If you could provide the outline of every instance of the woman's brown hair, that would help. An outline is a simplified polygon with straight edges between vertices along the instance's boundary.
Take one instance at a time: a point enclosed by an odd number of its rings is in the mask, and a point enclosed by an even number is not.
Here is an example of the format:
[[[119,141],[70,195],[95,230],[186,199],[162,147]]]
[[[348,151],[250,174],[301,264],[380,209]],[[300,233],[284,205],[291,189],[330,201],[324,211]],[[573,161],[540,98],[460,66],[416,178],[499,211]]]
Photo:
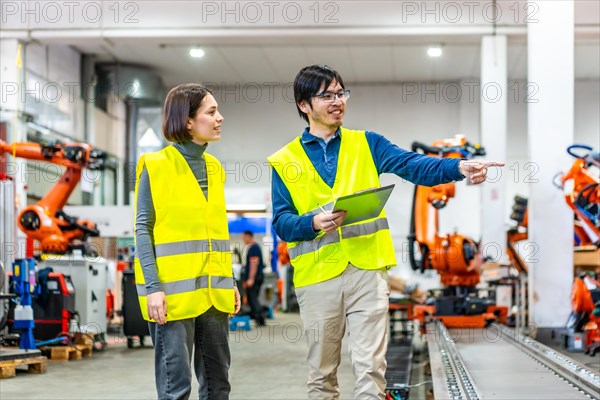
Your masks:
[[[194,83],[189,83],[176,86],[170,91],[165,99],[162,128],[164,137],[171,142],[181,142],[193,139],[186,126],[189,118],[193,118],[207,94],[212,94],[209,89],[200,84]]]

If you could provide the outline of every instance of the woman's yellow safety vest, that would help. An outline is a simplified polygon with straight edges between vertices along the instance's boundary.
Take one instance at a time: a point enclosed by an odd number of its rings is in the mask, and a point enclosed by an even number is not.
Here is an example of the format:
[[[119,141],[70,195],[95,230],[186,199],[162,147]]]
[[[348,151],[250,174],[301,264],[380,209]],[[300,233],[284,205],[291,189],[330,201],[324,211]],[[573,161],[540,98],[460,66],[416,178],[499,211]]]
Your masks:
[[[158,277],[166,296],[167,312],[167,321],[178,320],[197,317],[213,306],[221,312],[234,313],[234,297],[231,256],[224,193],[225,174],[219,160],[204,152],[208,178],[208,201],[186,160],[173,145],[160,151],[143,155],[137,165],[136,174],[135,203],[137,207],[139,178],[145,164],[148,173],[156,216],[153,234]],[[135,257],[134,266],[139,302],[144,319],[149,321],[145,283],[139,259]]]
[[[380,186],[379,177],[364,131],[356,131],[340,128],[341,142],[339,153],[336,179],[332,188],[325,183],[316,170],[303,148],[300,136],[268,158],[270,164],[281,178],[289,192],[299,215],[315,215],[321,213],[320,206],[329,211],[333,208],[334,199],[363,190]],[[359,268],[371,270],[391,267],[397,264],[385,210],[378,217],[343,226],[328,234],[321,231],[313,241],[289,242],[288,247],[291,263],[294,267],[294,285],[300,287],[325,281],[341,274],[349,263]]]

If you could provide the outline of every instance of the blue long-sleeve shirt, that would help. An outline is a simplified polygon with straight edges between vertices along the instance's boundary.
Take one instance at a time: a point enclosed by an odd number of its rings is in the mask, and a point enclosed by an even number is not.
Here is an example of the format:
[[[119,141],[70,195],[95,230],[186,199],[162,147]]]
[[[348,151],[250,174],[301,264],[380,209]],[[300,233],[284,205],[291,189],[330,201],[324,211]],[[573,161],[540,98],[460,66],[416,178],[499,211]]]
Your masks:
[[[417,185],[430,186],[465,179],[459,170],[460,159],[432,157],[402,149],[377,133],[366,131],[366,137],[378,174],[387,173],[393,173]],[[312,225],[313,215],[299,216],[289,191],[276,171],[272,169],[273,226],[278,236],[283,240],[288,242],[313,240],[319,232],[314,231]],[[337,172],[338,158],[342,138],[339,128],[328,142],[309,133],[308,127],[301,136],[301,144],[319,175],[328,186],[333,187]]]

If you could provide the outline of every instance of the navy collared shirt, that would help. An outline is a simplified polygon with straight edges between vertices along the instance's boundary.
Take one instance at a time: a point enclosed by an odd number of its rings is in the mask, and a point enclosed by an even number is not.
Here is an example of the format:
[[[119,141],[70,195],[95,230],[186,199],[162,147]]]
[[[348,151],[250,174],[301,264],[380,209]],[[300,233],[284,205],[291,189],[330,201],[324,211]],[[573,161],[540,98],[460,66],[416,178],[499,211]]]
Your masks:
[[[417,185],[431,186],[465,179],[457,167],[461,159],[433,157],[401,149],[381,135],[374,132],[366,131],[366,137],[378,174],[387,173],[393,173]],[[278,236],[286,242],[313,240],[319,234],[312,229],[312,215],[300,216],[294,205],[289,191],[276,171],[272,169],[273,226]],[[332,187],[336,179],[339,152],[342,138],[339,128],[328,142],[309,133],[309,128],[306,128],[301,137],[301,144],[319,175],[328,186]]]

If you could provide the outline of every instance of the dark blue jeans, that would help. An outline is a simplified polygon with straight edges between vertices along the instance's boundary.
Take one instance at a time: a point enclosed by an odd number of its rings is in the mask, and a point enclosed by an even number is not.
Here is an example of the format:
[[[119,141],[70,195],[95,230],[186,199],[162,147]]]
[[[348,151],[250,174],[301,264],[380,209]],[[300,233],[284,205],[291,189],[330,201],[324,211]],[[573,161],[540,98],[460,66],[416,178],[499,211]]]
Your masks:
[[[191,361],[193,356],[193,365],[199,384],[199,399],[204,400],[228,400],[231,387],[228,378],[228,371],[230,364],[230,353],[228,341],[229,326],[228,315],[212,307],[205,313],[195,318],[168,322],[164,325],[149,322],[150,332],[155,349],[155,375],[158,400],[171,400],[188,399],[191,392]]]

